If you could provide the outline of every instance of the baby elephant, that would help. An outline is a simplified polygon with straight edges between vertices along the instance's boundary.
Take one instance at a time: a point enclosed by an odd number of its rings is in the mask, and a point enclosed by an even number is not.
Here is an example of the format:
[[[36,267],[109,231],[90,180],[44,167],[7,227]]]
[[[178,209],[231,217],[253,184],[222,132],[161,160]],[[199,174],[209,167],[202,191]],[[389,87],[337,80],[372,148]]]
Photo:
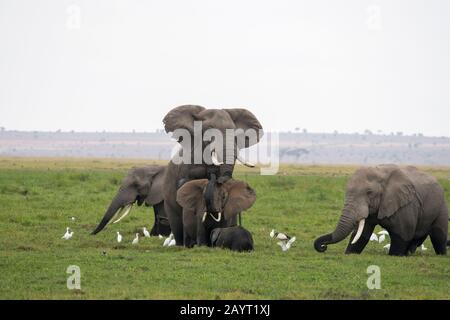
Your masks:
[[[230,249],[234,251],[253,251],[253,239],[251,233],[247,230],[240,226],[232,226],[234,227],[220,228],[216,228],[212,230],[211,235],[211,243],[213,247],[217,247],[226,248]]]
[[[414,167],[399,167],[395,165],[382,165],[375,167],[365,167],[358,170],[350,179],[347,185],[345,204],[340,218],[334,231],[318,238],[313,245],[318,252],[324,252],[329,244],[333,244],[343,240],[352,232],[346,253],[361,253],[368,242],[376,225],[380,225],[389,232],[391,240],[389,255],[407,255],[414,252],[429,235],[436,254],[446,254],[447,250],[448,216],[448,208],[445,200],[444,191],[435,178],[418,170]]]

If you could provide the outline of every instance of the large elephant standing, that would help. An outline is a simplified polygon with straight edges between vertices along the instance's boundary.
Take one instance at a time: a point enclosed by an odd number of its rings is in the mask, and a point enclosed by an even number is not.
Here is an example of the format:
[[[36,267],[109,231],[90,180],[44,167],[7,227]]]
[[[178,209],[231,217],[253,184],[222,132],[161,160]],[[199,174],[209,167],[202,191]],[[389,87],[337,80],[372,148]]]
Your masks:
[[[105,213],[101,221],[91,234],[96,234],[102,230],[115,216],[122,214],[115,222],[117,222],[123,218],[131,211],[132,207],[135,203],[140,207],[143,203],[147,206],[153,206],[155,217],[153,228],[151,229],[150,234],[155,236],[160,234],[167,236],[170,234],[170,226],[164,210],[163,195],[163,184],[166,168],[166,166],[150,165],[149,166],[137,167],[132,168],[123,180],[119,189]]]
[[[414,252],[424,241],[426,237],[430,236],[436,254],[446,254],[446,248],[448,228],[448,210],[444,195],[444,191],[435,178],[421,172],[414,167],[408,167],[402,168],[395,165],[384,165],[376,167],[367,167],[359,169],[350,179],[347,186],[345,204],[341,217],[334,232],[320,237],[315,241],[314,246],[317,251],[322,252],[326,250],[328,244],[333,244],[343,240],[353,231],[345,253],[361,253],[368,242],[375,227],[378,223],[389,232],[391,240],[389,255],[407,255]]]
[[[222,150],[217,150],[211,142],[203,141],[199,146],[193,143],[189,146],[184,145],[178,156],[188,152],[191,156],[190,163],[174,161],[174,157],[169,163],[164,183],[164,207],[169,220],[170,226],[178,246],[191,247],[196,244],[198,239],[192,237],[188,232],[184,232],[184,223],[183,210],[176,200],[177,191],[186,181],[197,179],[209,179],[211,182],[208,194],[213,195],[211,191],[215,186],[224,182],[231,178],[236,160],[240,149],[249,147],[258,142],[262,135],[262,126],[256,117],[246,109],[206,109],[200,106],[190,105],[184,105],[173,109],[164,117],[163,121],[166,133],[173,132],[178,129],[183,129],[189,133],[191,140],[196,139],[194,121],[201,123],[202,133],[209,129],[214,129],[225,137],[227,129],[241,129],[245,131],[251,128],[258,133],[256,140],[246,139],[235,139],[232,145],[224,143]],[[206,151],[212,160],[207,162],[202,155],[199,162],[194,159],[195,155],[202,154]],[[213,201],[209,198],[208,202]],[[206,243],[197,243],[202,245]]]

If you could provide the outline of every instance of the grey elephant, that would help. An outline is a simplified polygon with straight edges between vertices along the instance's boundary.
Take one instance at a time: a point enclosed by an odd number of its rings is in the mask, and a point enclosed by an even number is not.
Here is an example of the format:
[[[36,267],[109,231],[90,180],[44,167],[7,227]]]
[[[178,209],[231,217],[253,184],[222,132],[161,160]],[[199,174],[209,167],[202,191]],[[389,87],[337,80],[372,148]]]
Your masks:
[[[149,234],[155,236],[161,234],[167,237],[171,232],[168,220],[164,210],[163,191],[163,183],[166,170],[166,166],[154,165],[139,167],[135,167],[131,169],[123,180],[119,189],[105,213],[102,219],[92,234],[96,234],[102,230],[114,217],[120,215],[115,222],[117,222],[124,218],[131,210],[135,203],[140,207],[143,203],[147,206],[153,206],[155,217],[154,224]]]
[[[388,231],[391,239],[389,254],[402,256],[415,252],[416,248],[422,244],[429,235],[436,254],[446,255],[446,249],[448,226],[448,210],[444,195],[444,191],[435,178],[418,170],[417,168],[409,166],[404,168],[394,165],[381,165],[376,167],[368,167],[360,168],[350,179],[347,185],[344,209],[336,228],[332,233],[319,237],[314,243],[315,249],[320,252],[324,252],[329,244],[333,244],[343,240],[353,231],[345,253],[361,253],[367,244],[376,225],[380,225]]]
[[[214,247],[226,248],[235,251],[252,251],[254,247],[253,246],[253,240],[252,236],[250,232],[244,228],[240,226],[232,226],[234,227],[221,228],[217,228],[213,229],[210,235],[211,242],[211,246]]]
[[[190,224],[190,220],[185,221],[182,208],[177,201],[177,190],[186,182],[197,179],[207,179],[211,182],[206,195],[208,204],[215,200],[211,198],[215,193],[211,191],[232,177],[236,159],[250,166],[252,165],[239,158],[239,150],[250,147],[258,142],[262,136],[262,127],[258,120],[252,113],[245,109],[206,109],[200,106],[192,105],[184,105],[173,109],[164,117],[163,121],[166,132],[174,132],[180,129],[188,133],[190,140],[198,139],[198,132],[195,125],[201,123],[201,129],[199,133],[203,136],[207,129],[212,129],[226,137],[227,128],[240,133],[229,143],[224,143],[221,148],[211,141],[203,141],[200,136],[201,144],[185,145],[184,138],[178,138],[178,142],[182,142],[182,148],[169,163],[164,182],[164,207],[177,245],[191,247],[196,244],[203,245],[207,243],[206,237],[197,237]],[[255,139],[248,139],[245,133],[252,130],[258,133]],[[175,161],[176,157],[191,155],[190,161]],[[195,159],[200,154],[200,161]]]
[[[183,220],[183,226],[186,237],[190,239],[194,239],[196,244],[212,246],[211,239],[211,233],[214,229],[219,228],[233,227],[237,225],[237,215],[251,207],[256,199],[256,193],[246,182],[230,179],[220,185],[212,190],[214,194],[210,197],[214,200],[210,205],[210,209],[208,211],[204,193],[209,191],[207,187],[210,182],[206,179],[200,179],[187,182],[178,190],[177,197],[177,201],[182,208]],[[194,242],[190,242],[192,247]]]

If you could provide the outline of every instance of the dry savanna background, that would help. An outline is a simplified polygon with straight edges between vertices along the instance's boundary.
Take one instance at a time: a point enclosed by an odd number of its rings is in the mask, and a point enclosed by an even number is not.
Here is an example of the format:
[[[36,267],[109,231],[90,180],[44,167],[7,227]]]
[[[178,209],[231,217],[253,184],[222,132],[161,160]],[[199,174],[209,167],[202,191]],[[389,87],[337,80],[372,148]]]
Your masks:
[[[236,168],[234,176],[248,182],[257,192],[257,200],[253,207],[243,214],[243,225],[253,233],[256,249],[250,253],[238,253],[215,248],[197,247],[190,249],[162,246],[163,241],[157,237],[142,238],[138,245],[131,245],[134,234],[152,226],[154,217],[152,208],[140,207],[134,209],[127,218],[94,236],[89,234],[99,221],[127,171],[133,166],[154,163],[165,163],[160,161],[58,158],[25,158],[3,157],[0,161],[0,299],[450,299],[450,258],[435,255],[428,238],[425,243],[426,251],[419,250],[411,257],[389,257],[383,248],[390,238],[381,244],[370,241],[362,255],[343,255],[347,241],[329,247],[325,253],[317,253],[312,246],[315,237],[333,230],[343,205],[345,185],[356,166],[312,166],[302,165],[282,166],[278,174],[273,176],[261,176],[258,169]],[[450,203],[450,167],[423,167],[423,169],[438,178]],[[273,228],[296,236],[297,240],[289,251],[283,252],[269,234]],[[69,290],[66,284],[69,275],[66,271],[69,265],[78,265],[81,271],[81,289]],[[367,286],[367,268],[372,265],[379,266],[381,273],[381,289],[370,290]],[[71,240],[60,239],[68,226],[75,232]],[[116,243],[116,230],[125,237],[121,244]]]

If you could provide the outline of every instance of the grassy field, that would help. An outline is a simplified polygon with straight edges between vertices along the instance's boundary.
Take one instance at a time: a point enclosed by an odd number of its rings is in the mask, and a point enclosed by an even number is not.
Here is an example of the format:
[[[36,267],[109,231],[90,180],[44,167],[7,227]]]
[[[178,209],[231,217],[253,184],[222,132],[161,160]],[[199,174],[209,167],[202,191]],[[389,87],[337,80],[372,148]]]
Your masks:
[[[343,204],[345,183],[355,167],[297,166],[285,166],[277,176],[259,176],[257,169],[236,168],[235,178],[246,180],[257,191],[257,200],[254,206],[243,215],[243,225],[252,232],[255,242],[255,251],[251,253],[236,253],[224,250],[201,247],[192,249],[162,247],[162,241],[156,237],[141,240],[138,246],[130,245],[135,232],[153,224],[153,211],[148,208],[134,209],[128,217],[119,223],[112,225],[96,236],[88,235],[99,221],[128,168],[152,161],[0,158],[0,299],[450,299],[450,257],[437,257],[428,238],[425,244],[428,250],[409,257],[388,257],[382,248],[384,244],[369,243],[362,255],[343,255],[347,241],[329,247],[327,253],[319,254],[312,247],[313,240],[319,235],[333,230]],[[297,241],[289,252],[283,252],[268,235],[272,228],[297,236]],[[81,290],[68,290],[66,267],[77,264],[81,269]],[[381,271],[381,290],[369,290],[366,285],[368,265],[378,265]],[[450,168],[423,168],[437,177],[445,189],[450,204]],[[67,241],[61,239],[67,226],[74,230],[74,237]],[[120,245],[115,242],[116,230],[124,234],[124,242]]]

